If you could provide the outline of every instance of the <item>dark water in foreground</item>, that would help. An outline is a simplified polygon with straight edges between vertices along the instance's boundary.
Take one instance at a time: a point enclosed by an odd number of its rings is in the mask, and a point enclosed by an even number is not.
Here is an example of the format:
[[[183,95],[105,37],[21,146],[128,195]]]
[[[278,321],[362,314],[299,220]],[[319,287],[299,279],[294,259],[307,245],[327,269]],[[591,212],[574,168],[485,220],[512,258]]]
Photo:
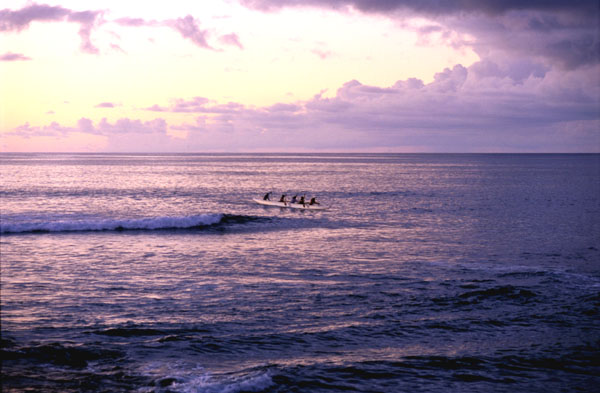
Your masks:
[[[2,391],[95,392],[545,392],[599,391],[600,377],[600,155],[11,155],[0,155],[1,245]],[[262,207],[249,201],[267,191],[316,195],[330,210],[315,212]]]

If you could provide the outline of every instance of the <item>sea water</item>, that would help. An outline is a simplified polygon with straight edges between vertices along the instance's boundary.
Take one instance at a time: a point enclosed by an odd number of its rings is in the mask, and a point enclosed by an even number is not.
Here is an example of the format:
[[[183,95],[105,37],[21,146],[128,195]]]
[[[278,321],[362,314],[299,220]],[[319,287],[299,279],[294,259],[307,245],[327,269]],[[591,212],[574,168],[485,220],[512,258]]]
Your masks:
[[[157,155],[98,154],[6,154],[0,155],[2,391],[87,392],[542,392],[598,391],[600,376],[600,155],[240,154]],[[281,194],[315,197],[328,211],[308,211],[259,206],[251,201],[270,191],[277,200]]]

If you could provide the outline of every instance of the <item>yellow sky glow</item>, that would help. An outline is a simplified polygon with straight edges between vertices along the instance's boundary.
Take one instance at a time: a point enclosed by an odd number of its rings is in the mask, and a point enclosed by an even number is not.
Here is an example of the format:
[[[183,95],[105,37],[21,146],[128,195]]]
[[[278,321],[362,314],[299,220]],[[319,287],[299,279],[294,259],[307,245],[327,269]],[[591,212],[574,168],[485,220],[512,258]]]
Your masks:
[[[419,46],[417,34],[382,16],[367,16],[353,12],[344,13],[310,9],[288,9],[271,14],[249,10],[231,2],[204,2],[200,6],[178,1],[165,8],[132,6],[133,2],[103,1],[104,22],[95,28],[91,36],[92,43],[100,50],[99,55],[80,51],[79,24],[67,22],[33,22],[23,31],[3,33],[1,38],[4,52],[21,53],[33,59],[29,61],[0,62],[1,106],[0,132],[6,132],[26,123],[36,127],[54,122],[73,127],[82,116],[98,123],[103,117],[111,121],[124,117],[146,121],[160,117],[175,123],[193,122],[194,115],[150,112],[142,109],[154,105],[167,106],[175,99],[189,99],[200,95],[220,103],[234,102],[257,107],[278,103],[306,100],[326,89],[325,96],[334,96],[337,89],[354,78],[364,84],[385,87],[413,76],[429,82],[435,73],[459,63],[468,66],[478,59],[471,50],[458,51],[439,42]],[[189,15],[194,16],[202,29],[208,29],[208,43],[217,50],[202,49],[168,26],[125,27],[113,22],[120,17],[137,17],[160,22]],[[99,9],[96,2],[63,1],[48,3],[76,10]],[[218,37],[236,33],[244,48],[223,44]],[[96,108],[103,101],[115,104],[115,108]],[[13,1],[8,7],[15,10],[26,3]],[[15,139],[3,137],[3,148],[14,146],[6,141]],[[83,146],[88,142],[77,139],[77,146]]]

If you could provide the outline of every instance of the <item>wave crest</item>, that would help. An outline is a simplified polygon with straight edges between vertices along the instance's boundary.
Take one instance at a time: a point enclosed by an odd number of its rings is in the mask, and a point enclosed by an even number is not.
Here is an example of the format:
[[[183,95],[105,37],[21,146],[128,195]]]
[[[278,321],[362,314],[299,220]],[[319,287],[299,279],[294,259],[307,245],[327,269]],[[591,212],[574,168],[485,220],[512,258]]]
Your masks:
[[[128,230],[146,230],[169,229],[190,229],[211,226],[219,223],[224,219],[225,215],[221,214],[202,214],[198,215],[175,217],[156,217],[133,219],[94,219],[63,221],[29,222],[18,223],[0,224],[0,233],[6,234],[15,233],[61,232],[111,231]]]

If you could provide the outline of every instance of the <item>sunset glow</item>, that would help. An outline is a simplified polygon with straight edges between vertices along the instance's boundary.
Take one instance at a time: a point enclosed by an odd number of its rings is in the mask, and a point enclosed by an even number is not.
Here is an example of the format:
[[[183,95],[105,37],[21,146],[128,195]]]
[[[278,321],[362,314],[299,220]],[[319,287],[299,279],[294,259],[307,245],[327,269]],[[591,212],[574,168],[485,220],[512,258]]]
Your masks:
[[[141,7],[132,2],[30,1],[7,1],[0,12],[1,61],[0,66],[0,151],[407,151],[600,151],[600,97],[597,6],[566,7],[485,9],[413,9],[402,2],[372,2],[367,8],[359,1],[308,1],[301,7],[288,2],[232,1],[193,3],[178,1]]]

